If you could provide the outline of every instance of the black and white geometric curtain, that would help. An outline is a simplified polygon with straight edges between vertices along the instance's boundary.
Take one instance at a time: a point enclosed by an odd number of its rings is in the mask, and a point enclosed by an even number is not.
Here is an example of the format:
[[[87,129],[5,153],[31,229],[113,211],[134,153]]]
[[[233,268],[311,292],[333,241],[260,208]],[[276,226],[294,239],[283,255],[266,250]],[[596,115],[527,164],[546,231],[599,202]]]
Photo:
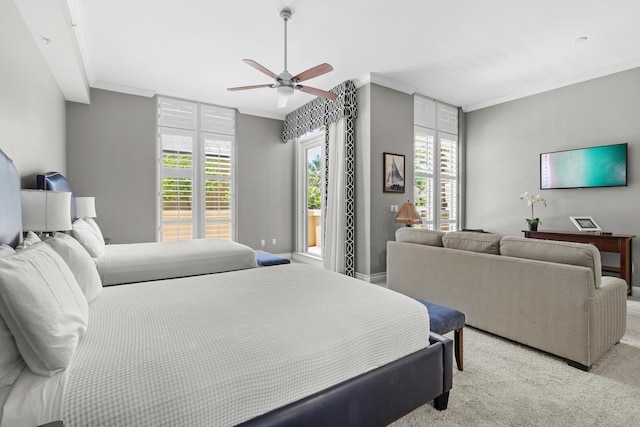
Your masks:
[[[345,118],[345,192],[346,196],[345,205],[345,274],[355,278],[355,121],[357,114],[356,88],[353,82],[347,80],[329,91],[336,94],[338,98],[334,101],[327,100],[319,97],[288,114],[285,119],[282,140],[287,142],[325,125],[325,177],[328,177],[329,129],[329,124],[336,122],[341,119]]]

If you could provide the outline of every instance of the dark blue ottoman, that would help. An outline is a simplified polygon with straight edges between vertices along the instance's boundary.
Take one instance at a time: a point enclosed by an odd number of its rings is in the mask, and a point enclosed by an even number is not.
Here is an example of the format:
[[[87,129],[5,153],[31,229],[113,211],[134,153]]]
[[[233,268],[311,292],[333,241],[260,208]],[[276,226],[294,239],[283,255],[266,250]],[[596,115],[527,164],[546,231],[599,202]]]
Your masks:
[[[260,250],[256,250],[256,259],[258,266],[271,266],[285,264],[289,264],[291,260]]]
[[[463,371],[463,329],[465,325],[465,315],[459,311],[452,308],[437,304],[418,298],[413,298],[426,306],[428,310],[430,319],[430,330],[441,335],[454,331],[454,349],[457,366],[460,371]]]

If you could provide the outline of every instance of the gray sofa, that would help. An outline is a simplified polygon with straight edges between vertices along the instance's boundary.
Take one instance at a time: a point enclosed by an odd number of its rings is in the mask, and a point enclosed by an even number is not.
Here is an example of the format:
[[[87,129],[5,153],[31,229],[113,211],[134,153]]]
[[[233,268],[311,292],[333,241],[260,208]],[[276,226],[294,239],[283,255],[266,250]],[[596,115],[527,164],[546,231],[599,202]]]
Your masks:
[[[594,246],[586,244],[508,237],[488,233],[458,232],[445,233],[423,229],[401,228],[396,233],[396,240],[387,243],[387,284],[389,288],[413,297],[418,297],[463,311],[468,325],[565,358],[570,365],[586,370],[624,336],[626,326],[626,283],[620,279],[601,275],[600,253]]]

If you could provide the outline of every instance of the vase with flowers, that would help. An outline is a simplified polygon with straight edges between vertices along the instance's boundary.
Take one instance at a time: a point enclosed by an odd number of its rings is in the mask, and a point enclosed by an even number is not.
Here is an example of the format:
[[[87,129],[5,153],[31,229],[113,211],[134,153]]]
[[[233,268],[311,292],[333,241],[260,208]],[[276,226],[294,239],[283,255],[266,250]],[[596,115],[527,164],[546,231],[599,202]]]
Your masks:
[[[526,219],[527,224],[530,231],[537,231],[538,226],[541,222],[540,219],[535,217],[534,210],[534,205],[537,203],[541,203],[545,208],[547,205],[547,201],[539,195],[535,195],[525,192],[520,195],[520,199],[527,201],[527,206],[531,206],[531,218]]]

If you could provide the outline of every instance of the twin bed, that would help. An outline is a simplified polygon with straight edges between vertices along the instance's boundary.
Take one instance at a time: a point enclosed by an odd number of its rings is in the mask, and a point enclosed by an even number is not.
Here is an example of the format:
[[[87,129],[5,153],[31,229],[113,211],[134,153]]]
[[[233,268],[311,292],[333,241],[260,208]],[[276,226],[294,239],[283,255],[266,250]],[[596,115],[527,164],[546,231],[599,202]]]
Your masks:
[[[88,305],[88,325],[67,367],[51,376],[34,375],[28,361],[14,382],[0,389],[1,426],[34,425],[63,420],[64,425],[238,425],[255,426],[386,425],[431,400],[438,409],[446,409],[452,374],[452,341],[429,332],[429,316],[423,305],[393,291],[314,267],[295,264],[150,281],[105,287]],[[12,163],[0,150],[0,243],[14,247],[21,241],[19,178]],[[7,299],[7,290],[0,270],[0,299]],[[0,332],[19,333],[6,325],[0,315]],[[4,259],[22,256],[20,250]]]
[[[189,241],[160,242],[106,245],[102,242],[93,241],[92,255],[104,286],[197,275],[224,272],[256,267],[255,252],[247,246],[221,239],[198,239]],[[76,217],[76,204],[74,190],[65,176],[57,172],[50,172],[36,176],[38,189],[52,191],[71,192],[71,220],[74,224],[73,234],[82,231],[76,221],[85,221]],[[103,234],[98,232],[100,240]]]

